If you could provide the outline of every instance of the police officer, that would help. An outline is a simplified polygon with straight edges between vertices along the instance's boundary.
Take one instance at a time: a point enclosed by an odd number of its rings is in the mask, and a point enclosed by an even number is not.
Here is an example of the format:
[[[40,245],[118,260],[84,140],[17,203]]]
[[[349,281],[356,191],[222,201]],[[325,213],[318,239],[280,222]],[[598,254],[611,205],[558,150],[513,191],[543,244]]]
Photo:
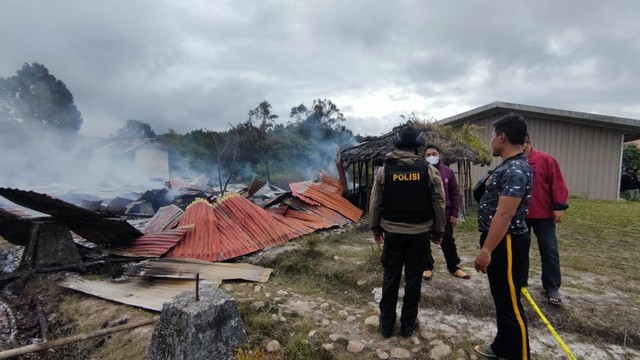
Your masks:
[[[424,133],[411,126],[406,126],[395,134],[394,150],[386,155],[383,167],[378,170],[374,182],[371,195],[369,212],[371,229],[376,243],[383,246],[381,261],[384,269],[382,293],[380,304],[380,330],[383,337],[390,338],[396,321],[396,307],[403,265],[405,274],[405,291],[400,319],[402,336],[409,337],[418,326],[417,315],[422,279],[422,268],[426,256],[430,255],[429,240],[439,245],[444,231],[445,221],[444,216],[445,204],[444,191],[441,178],[437,170],[418,155],[419,148],[424,145]]]

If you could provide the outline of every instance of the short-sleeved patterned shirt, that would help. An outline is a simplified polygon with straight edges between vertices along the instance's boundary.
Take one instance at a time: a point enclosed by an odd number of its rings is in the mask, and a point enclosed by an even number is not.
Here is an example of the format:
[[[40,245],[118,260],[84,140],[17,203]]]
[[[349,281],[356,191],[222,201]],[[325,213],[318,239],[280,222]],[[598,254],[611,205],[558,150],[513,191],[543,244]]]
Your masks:
[[[499,165],[495,169],[485,182],[485,191],[479,203],[478,218],[478,229],[482,232],[488,232],[492,219],[496,212],[500,196],[510,196],[519,197],[523,199],[518,206],[515,214],[512,219],[508,229],[508,233],[513,234],[523,234],[528,232],[528,228],[525,222],[531,195],[531,183],[532,179],[531,168],[524,154],[520,153],[505,160]]]

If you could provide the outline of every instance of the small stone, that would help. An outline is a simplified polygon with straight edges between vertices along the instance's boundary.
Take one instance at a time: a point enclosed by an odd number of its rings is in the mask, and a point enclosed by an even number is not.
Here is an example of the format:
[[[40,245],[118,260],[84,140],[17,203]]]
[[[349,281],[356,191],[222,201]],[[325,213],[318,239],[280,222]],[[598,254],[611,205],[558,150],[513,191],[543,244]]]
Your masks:
[[[330,323],[330,320],[329,320],[325,318],[326,319],[322,319],[321,325],[323,326],[327,326],[330,325],[331,321]]]
[[[420,336],[425,339],[428,340],[432,340],[438,337],[437,336],[437,335],[433,333],[426,330],[422,330],[420,333]]]
[[[342,316],[343,317],[347,317],[349,315],[347,311],[345,310],[340,310],[339,312],[338,310],[338,315]]]
[[[347,342],[346,336],[334,333],[332,334],[330,334],[329,337],[332,341],[346,344]]]
[[[257,301],[252,304],[252,307],[254,310],[258,310],[264,307],[265,305],[265,303],[261,301]]]
[[[379,316],[375,315],[374,315],[367,317],[364,322],[366,324],[364,325],[377,326],[379,325]]]
[[[261,291],[262,287],[258,285],[256,285],[253,290],[255,291],[253,292],[257,292],[256,293]]]
[[[320,309],[323,310],[328,310],[332,307],[326,302],[320,305]]]
[[[324,350],[329,352],[334,350],[334,348],[335,348],[333,344],[323,344],[322,347]]]
[[[333,258],[334,260],[338,260],[341,258],[338,256],[334,256]]]
[[[277,295],[284,296],[288,295],[288,292],[283,290],[278,290],[276,293]]]
[[[346,318],[346,322],[352,322],[356,320],[356,317],[354,316],[349,316]]]
[[[280,316],[279,319],[279,321],[284,322],[285,322],[288,320],[284,317]]]
[[[226,284],[222,286],[223,289],[228,292],[232,292],[233,290],[233,286],[230,284]]]
[[[390,357],[393,359],[407,359],[412,357],[411,353],[408,349],[401,348],[395,347],[397,348],[392,348],[390,352]]]
[[[365,347],[365,345],[359,341],[355,340],[351,340],[348,342],[347,349],[348,351],[352,353],[359,353],[363,351]]]
[[[376,349],[376,354],[378,358],[384,360],[389,359],[389,354],[386,352],[380,349]]]
[[[358,282],[357,280],[357,285],[360,286],[364,285],[368,282],[365,280],[359,280]]]
[[[441,344],[436,346],[430,351],[430,359],[435,360],[441,360],[446,359],[448,355],[450,355],[452,351],[450,346],[445,344]]]
[[[269,342],[266,347],[267,352],[277,352],[281,350],[281,347],[278,341],[277,340],[273,340]]]
[[[431,341],[429,344],[433,346],[442,345],[445,343],[441,340],[438,339]]]
[[[308,338],[311,338],[316,336],[317,332],[316,330],[311,330],[308,334]]]
[[[271,318],[273,321],[277,321],[279,320],[279,316],[277,314],[273,314],[272,313]]]
[[[265,293],[264,296],[268,298],[269,296],[270,298],[272,294],[269,292]]]
[[[272,300],[277,303],[282,301],[282,298],[280,297],[276,297]]]

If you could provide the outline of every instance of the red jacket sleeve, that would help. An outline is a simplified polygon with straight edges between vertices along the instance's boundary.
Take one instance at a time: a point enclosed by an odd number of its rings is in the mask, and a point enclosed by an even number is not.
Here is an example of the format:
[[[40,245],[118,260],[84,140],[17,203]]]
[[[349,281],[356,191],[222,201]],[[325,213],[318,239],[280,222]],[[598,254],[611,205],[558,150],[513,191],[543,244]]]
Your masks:
[[[565,210],[569,207],[568,202],[569,192],[559,165],[556,159],[550,156],[547,156],[548,162],[547,167],[549,179],[551,195],[551,210]]]

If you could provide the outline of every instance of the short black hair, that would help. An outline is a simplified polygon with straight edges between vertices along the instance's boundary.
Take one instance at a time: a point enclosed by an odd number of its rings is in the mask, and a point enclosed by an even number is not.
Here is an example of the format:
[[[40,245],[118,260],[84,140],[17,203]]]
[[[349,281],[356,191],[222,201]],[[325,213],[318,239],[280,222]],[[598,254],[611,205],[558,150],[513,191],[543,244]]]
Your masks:
[[[528,135],[527,125],[523,117],[519,115],[514,113],[510,113],[493,122],[492,124],[495,129],[495,133],[498,134],[504,133],[507,137],[509,142],[514,145],[524,145],[526,136]]]
[[[425,150],[428,149],[433,149],[437,150],[437,152],[441,154],[442,153],[440,149],[437,145],[433,144],[428,144],[425,149]]]

